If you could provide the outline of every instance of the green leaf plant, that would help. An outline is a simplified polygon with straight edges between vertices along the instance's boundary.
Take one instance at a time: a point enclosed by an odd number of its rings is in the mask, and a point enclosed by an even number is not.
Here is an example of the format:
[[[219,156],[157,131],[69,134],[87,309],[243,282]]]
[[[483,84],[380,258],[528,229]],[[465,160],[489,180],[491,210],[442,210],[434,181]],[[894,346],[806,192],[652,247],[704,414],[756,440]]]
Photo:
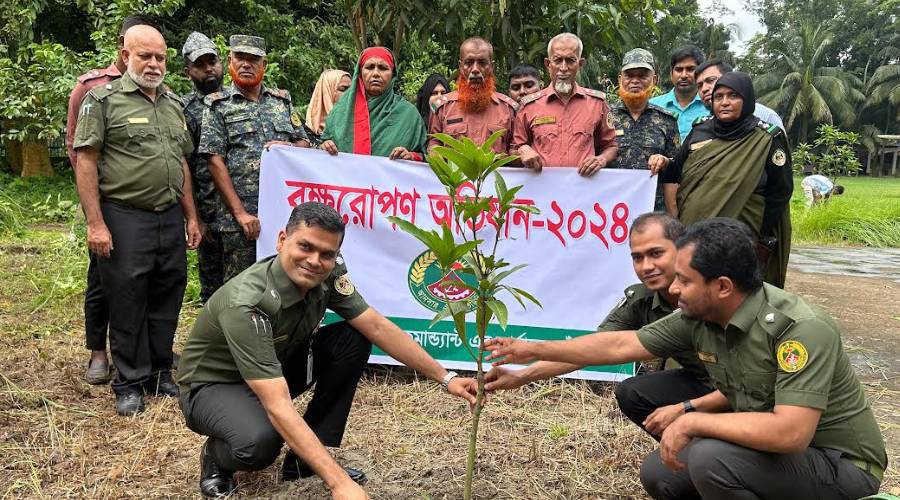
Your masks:
[[[483,145],[477,145],[468,138],[456,139],[446,134],[433,135],[443,144],[434,148],[428,158],[428,164],[448,194],[453,204],[453,227],[443,221],[439,230],[426,230],[400,218],[390,217],[391,222],[423,243],[434,255],[444,277],[440,287],[454,287],[475,292],[469,300],[474,302],[475,328],[478,341],[476,351],[470,346],[466,318],[471,308],[471,302],[445,300],[445,307],[432,319],[432,326],[451,316],[458,335],[475,363],[478,386],[469,439],[464,499],[471,500],[479,422],[484,402],[484,343],[488,324],[494,319],[504,331],[508,321],[508,307],[497,295],[508,294],[524,308],[526,300],[540,307],[538,300],[528,292],[503,283],[509,276],[525,267],[524,263],[514,266],[497,256],[498,246],[511,210],[540,213],[535,206],[519,203],[515,196],[522,186],[508,187],[498,169],[514,161],[517,157],[493,152],[492,145],[506,131],[500,130],[491,135]],[[485,194],[492,176],[494,195]],[[461,276],[467,276],[475,278],[464,283]],[[488,240],[482,239],[487,232]]]

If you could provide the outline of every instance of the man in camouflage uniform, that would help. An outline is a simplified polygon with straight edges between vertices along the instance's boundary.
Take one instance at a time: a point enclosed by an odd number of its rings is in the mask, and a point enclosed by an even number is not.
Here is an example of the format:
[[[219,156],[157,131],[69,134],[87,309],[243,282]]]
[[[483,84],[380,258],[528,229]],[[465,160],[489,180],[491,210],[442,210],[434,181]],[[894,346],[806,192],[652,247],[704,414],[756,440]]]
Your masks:
[[[612,168],[647,169],[654,175],[664,168],[674,156],[680,144],[677,120],[672,114],[660,107],[649,103],[654,88],[658,83],[658,76],[655,72],[653,56],[648,50],[637,48],[625,53],[619,78],[619,94],[622,100],[611,107],[611,114],[619,151],[617,159],[609,166]],[[658,182],[655,203],[655,210],[664,210],[665,206],[661,186]]]
[[[207,165],[220,198],[216,220],[222,241],[225,282],[256,262],[256,243],[260,230],[260,223],[257,217],[258,204],[260,160],[263,150],[273,145],[291,145],[301,147],[310,147],[299,116],[293,112],[289,93],[285,90],[270,88],[262,84],[266,66],[266,47],[264,38],[245,35],[232,35],[229,42],[228,68],[234,84],[224,90],[208,95],[205,100],[208,107],[204,112],[198,153],[207,157]]]
[[[182,97],[185,118],[188,129],[193,140],[194,150],[188,158],[198,212],[201,221],[203,238],[198,250],[199,277],[201,286],[200,295],[201,302],[205,303],[209,298],[223,283],[223,264],[222,241],[216,225],[216,214],[218,197],[204,157],[198,153],[203,113],[206,108],[205,97],[211,93],[221,91],[223,71],[217,48],[213,42],[202,33],[194,32],[189,35],[182,49],[187,75],[193,83],[193,91]]]

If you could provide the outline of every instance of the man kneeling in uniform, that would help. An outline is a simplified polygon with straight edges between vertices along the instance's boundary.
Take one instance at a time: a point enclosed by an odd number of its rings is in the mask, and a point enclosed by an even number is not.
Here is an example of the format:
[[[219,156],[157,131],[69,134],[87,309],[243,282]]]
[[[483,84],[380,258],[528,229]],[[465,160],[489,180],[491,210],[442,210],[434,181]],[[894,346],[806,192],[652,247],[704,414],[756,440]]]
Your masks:
[[[653,212],[639,216],[633,221],[629,237],[634,270],[641,282],[626,288],[622,301],[611,311],[597,330],[603,332],[639,329],[670,314],[675,310],[678,297],[668,290],[675,278],[675,240],[683,234],[685,228],[678,220],[662,212]],[[615,393],[620,410],[632,421],[657,439],[669,423],[686,412],[714,407],[721,398],[709,380],[706,370],[695,351],[690,350],[672,355],[682,368],[652,372],[625,380],[617,385]],[[584,366],[562,362],[541,361],[521,370],[510,371],[498,366],[486,375],[486,390],[514,389],[528,383],[571,372]]]
[[[336,210],[319,203],[304,203],[294,208],[286,226],[278,235],[277,254],[252,265],[214,293],[202,310],[185,345],[178,372],[182,389],[181,406],[189,429],[209,437],[201,449],[201,493],[206,496],[230,495],[235,489],[232,471],[264,469],[276,460],[284,441],[290,448],[282,468],[283,481],[319,474],[336,498],[368,498],[358,484],[365,481],[363,472],[340,467],[323,446],[340,446],[356,387],[374,344],[399,361],[440,383],[451,393],[474,404],[477,382],[446,371],[409,336],[367,304],[349,279],[340,251],[345,225]],[[315,393],[302,420],[293,407],[292,400],[315,384]],[[319,328],[327,307],[347,321]]]
[[[692,349],[704,363],[716,388],[724,395],[718,412],[692,412],[676,418],[663,432],[660,447],[643,461],[640,480],[651,497],[659,499],[692,498],[717,499],[855,499],[877,492],[887,463],[883,439],[861,385],[842,347],[839,329],[830,315],[792,294],[763,282],[755,251],[755,240],[746,226],[732,219],[714,218],[693,224],[677,241],[676,276],[670,290],[678,296],[679,311],[636,331],[596,333],[564,341],[530,342],[509,338],[494,338],[484,344],[498,364],[546,360],[584,365],[611,364],[669,356]]]

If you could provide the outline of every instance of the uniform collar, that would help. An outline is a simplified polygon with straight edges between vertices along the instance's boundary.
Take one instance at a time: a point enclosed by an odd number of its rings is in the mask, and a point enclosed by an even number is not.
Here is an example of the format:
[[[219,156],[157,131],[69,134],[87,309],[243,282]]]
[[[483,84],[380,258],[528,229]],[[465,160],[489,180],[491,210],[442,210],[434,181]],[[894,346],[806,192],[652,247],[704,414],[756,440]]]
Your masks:
[[[270,272],[276,291],[280,294],[282,307],[286,308],[292,306],[305,298],[319,298],[324,295],[326,286],[323,282],[307,292],[305,297],[301,296],[295,284],[291,281],[283,267],[278,254],[276,254],[270,266]]]
[[[684,111],[696,104],[703,106],[702,100],[699,94],[699,89],[694,98],[688,106],[682,109],[679,104],[675,94],[675,90],[674,88],[661,96],[668,107],[670,105],[680,111]]]
[[[127,74],[122,75],[121,79],[122,85],[121,83],[122,90],[126,92],[130,92],[139,91],[140,89],[134,81],[129,74],[125,73]]]
[[[733,326],[742,332],[748,333],[756,322],[760,309],[765,305],[765,294],[764,287],[760,287],[759,289],[748,295],[729,321],[729,326]]]
[[[241,91],[239,87],[233,82],[232,82],[231,86],[227,89],[228,95],[237,95],[247,100],[248,100]],[[277,89],[272,89],[268,87],[263,83],[260,93],[260,100],[264,94],[268,94],[276,96]]]
[[[576,83],[574,83],[574,89],[572,95],[570,99],[579,96],[586,96],[585,89]],[[563,100],[557,93],[554,87],[551,83],[547,88],[551,90],[547,97],[554,97],[560,100]]]
[[[654,292],[652,300],[652,309],[655,310],[659,309],[666,313],[670,313],[674,311],[675,307],[669,304],[662,296],[660,292]]]

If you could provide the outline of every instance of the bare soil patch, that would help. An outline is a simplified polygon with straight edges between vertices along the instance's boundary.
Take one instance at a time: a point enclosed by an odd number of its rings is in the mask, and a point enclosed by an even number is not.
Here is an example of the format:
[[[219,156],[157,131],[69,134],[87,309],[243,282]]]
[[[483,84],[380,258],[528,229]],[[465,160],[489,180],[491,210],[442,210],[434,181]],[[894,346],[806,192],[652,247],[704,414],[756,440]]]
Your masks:
[[[13,249],[0,250],[0,454],[0,498],[84,497],[99,498],[197,498],[198,452],[203,439],[185,428],[175,400],[148,399],[148,412],[130,419],[115,416],[110,388],[85,385],[81,378],[85,356],[80,295],[70,295],[36,311],[32,303],[39,292],[26,276],[37,267],[54,265]],[[645,498],[637,477],[641,458],[656,445],[618,413],[610,384],[553,380],[494,397],[483,415],[476,486],[479,498]],[[357,393],[343,448],[335,452],[342,461],[365,469],[370,478],[367,489],[374,498],[461,498],[469,417],[467,408],[406,369],[375,368],[366,373]],[[900,492],[895,464],[900,460],[900,391],[898,373],[900,366],[900,284],[886,280],[847,278],[791,272],[787,286],[832,313],[845,329],[845,343],[865,384],[888,443],[890,463],[882,490]],[[318,478],[287,485],[276,481],[280,461],[264,471],[238,474],[241,498],[328,498]],[[184,311],[178,338],[182,341],[196,311]],[[302,412],[305,400],[296,402]]]

